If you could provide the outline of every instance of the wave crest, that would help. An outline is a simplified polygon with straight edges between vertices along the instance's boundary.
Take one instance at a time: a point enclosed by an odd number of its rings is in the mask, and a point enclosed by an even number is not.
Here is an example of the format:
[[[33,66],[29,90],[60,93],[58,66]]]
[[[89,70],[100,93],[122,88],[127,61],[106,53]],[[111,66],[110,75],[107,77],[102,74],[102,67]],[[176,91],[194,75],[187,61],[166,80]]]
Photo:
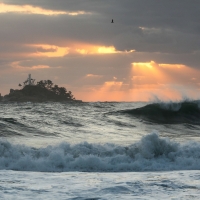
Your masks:
[[[119,112],[127,114],[153,122],[159,123],[174,124],[179,123],[183,123],[200,124],[200,110],[199,105],[200,105],[198,101],[194,101],[192,102],[169,103],[158,103],[150,104],[140,108],[125,110]]]
[[[164,138],[160,138],[157,133],[152,133],[144,137],[138,142],[126,147],[113,144],[106,144],[102,145],[98,144],[90,144],[86,142],[74,145],[67,143],[62,143],[56,146],[49,146],[45,148],[41,148],[37,149],[21,145],[14,145],[6,141],[0,141],[0,169],[4,169],[24,171],[39,171],[52,172],[75,171],[104,172],[117,172],[144,171],[175,170],[200,170],[200,144],[196,142],[181,145]]]

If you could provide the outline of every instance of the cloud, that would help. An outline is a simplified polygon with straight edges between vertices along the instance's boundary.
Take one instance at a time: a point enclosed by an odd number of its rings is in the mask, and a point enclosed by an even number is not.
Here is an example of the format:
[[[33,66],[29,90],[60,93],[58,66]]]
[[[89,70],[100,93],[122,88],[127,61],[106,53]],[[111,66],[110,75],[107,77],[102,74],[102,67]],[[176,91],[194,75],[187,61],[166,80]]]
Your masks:
[[[103,76],[99,75],[92,74],[88,74],[87,73],[86,78],[101,78]]]
[[[24,66],[20,65],[20,62],[18,61],[11,63],[12,68],[19,70],[26,70],[24,71],[33,70],[47,69],[51,68],[49,66],[45,65],[40,65],[30,66],[32,67],[28,66]]]
[[[43,57],[63,57],[72,54],[72,55],[77,54],[85,55],[94,54],[125,54],[134,52],[134,50],[126,51],[116,51],[115,47],[111,46],[105,47],[107,46],[98,46],[91,44],[81,44],[76,43],[78,44],[68,44],[68,46],[64,47],[60,46],[45,44],[31,44],[25,45],[31,47],[31,48],[36,48],[36,53],[34,49],[33,50],[33,52],[29,55],[34,57],[36,56]]]
[[[55,47],[46,47],[46,48],[43,46],[41,46],[37,48],[37,52],[55,52],[59,49],[58,48],[54,46]]]
[[[48,15],[50,16],[55,15],[68,15],[75,16],[85,14],[89,14],[83,11],[70,12],[64,11],[60,11],[45,9],[43,8],[30,5],[12,5],[1,3],[0,4],[0,13],[14,13],[27,14],[31,14]]]
[[[30,68],[34,70],[39,69],[49,69],[51,67],[43,65],[37,65],[39,66],[34,66]]]
[[[84,47],[80,49],[77,48],[75,51],[81,54],[114,54],[119,53],[117,54],[122,53],[122,54],[125,53],[130,53],[134,52],[134,50],[126,51],[117,51],[114,46],[97,46],[90,44],[88,45],[87,45]]]
[[[34,50],[34,52],[29,55],[35,57],[62,57],[68,54],[69,52],[69,48],[67,47],[61,47],[53,45],[43,44],[29,44],[31,45],[26,45],[32,47],[32,48],[36,48],[36,53]]]
[[[106,6],[102,6],[102,1],[90,1],[86,0],[82,1],[63,1],[59,0],[57,4],[50,0],[42,2],[34,1],[29,1],[30,5],[48,10],[63,12],[75,12],[81,8],[86,13],[93,13],[88,15],[79,15],[75,18],[69,16],[65,14],[54,18],[46,18],[46,16],[28,16],[25,20],[23,16],[10,15],[0,19],[0,25],[7,28],[10,23],[9,28],[4,30],[5,35],[0,35],[0,39],[5,38],[12,41],[24,42],[24,39],[32,43],[42,43],[49,44],[53,41],[57,41],[53,45],[59,45],[73,41],[78,41],[81,43],[91,43],[99,46],[114,47],[116,51],[126,51],[135,50],[135,52],[174,54],[192,54],[200,50],[200,33],[198,9],[199,4],[196,0],[194,4],[189,1],[178,1],[171,3],[164,1],[161,6],[156,0],[144,1],[146,0],[139,0],[133,1],[127,0],[123,3],[114,0],[106,1]],[[23,6],[26,1],[8,1],[6,2],[20,4],[17,6]],[[77,50],[83,54],[87,51],[78,47]],[[115,23],[111,25],[110,21],[114,17]],[[111,9],[114,5],[115,9]]]

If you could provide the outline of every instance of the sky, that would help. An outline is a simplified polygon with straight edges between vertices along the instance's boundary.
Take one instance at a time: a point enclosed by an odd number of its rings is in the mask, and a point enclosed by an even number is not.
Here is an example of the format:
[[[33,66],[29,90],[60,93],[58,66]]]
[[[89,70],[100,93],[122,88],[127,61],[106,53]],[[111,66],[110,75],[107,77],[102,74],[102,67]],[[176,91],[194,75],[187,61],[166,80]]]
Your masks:
[[[55,0],[0,0],[0,95],[8,94],[10,89],[20,89],[18,85],[26,80],[29,74],[37,81],[50,79],[55,84],[64,87],[74,95],[76,99],[80,99],[84,101],[152,101],[156,100],[169,101],[175,101],[183,99],[200,99],[200,0]],[[110,23],[113,18],[114,23]]]

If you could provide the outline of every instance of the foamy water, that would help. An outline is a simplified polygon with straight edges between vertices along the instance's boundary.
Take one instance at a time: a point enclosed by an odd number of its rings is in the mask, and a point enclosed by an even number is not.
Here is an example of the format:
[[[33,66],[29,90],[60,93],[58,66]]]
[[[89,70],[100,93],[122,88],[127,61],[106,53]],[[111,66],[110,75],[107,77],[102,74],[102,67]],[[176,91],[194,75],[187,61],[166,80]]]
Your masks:
[[[74,145],[64,142],[58,145],[41,148],[34,148],[21,145],[13,145],[10,143],[5,141],[1,141],[0,146],[0,169],[5,169],[21,171],[30,171],[53,172],[84,171],[91,172],[121,172],[144,171],[157,171],[180,170],[196,170],[200,169],[200,142],[192,142],[182,145],[169,140],[160,138],[156,133],[153,133],[143,137],[140,141],[128,146],[121,146],[110,143],[102,145],[92,144],[86,142]]]
[[[200,175],[199,171],[182,171],[160,172],[143,172],[138,173],[134,172],[118,173],[95,173],[71,172],[55,173],[33,172],[2,171],[1,171],[0,172],[1,179],[0,182],[0,186],[1,190],[0,195],[0,199],[15,199],[19,200],[26,199],[57,199],[62,200],[66,199],[95,200],[116,199],[120,200],[141,199],[171,199],[175,200],[182,199],[186,200],[199,199],[200,195]]]
[[[200,191],[199,173],[200,167],[200,139],[199,135],[200,121],[199,101],[194,102],[162,103],[156,104],[107,102],[103,103],[46,103],[38,104],[26,103],[0,104],[0,170],[1,175],[0,188],[0,198],[5,199],[47,199],[132,199],[136,198],[147,199],[199,199]]]

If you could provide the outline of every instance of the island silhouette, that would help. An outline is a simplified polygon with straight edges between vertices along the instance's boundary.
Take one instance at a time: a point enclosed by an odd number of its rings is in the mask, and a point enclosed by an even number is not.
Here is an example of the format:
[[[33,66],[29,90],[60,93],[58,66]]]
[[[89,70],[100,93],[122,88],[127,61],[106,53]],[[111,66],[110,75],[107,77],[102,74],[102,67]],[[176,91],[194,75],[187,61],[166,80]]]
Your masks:
[[[22,89],[10,89],[10,93],[4,96],[1,96],[0,100],[2,101],[9,102],[45,102],[49,101],[56,102],[62,102],[66,101],[69,102],[76,101],[81,102],[81,100],[76,100],[71,91],[66,91],[68,90],[64,87],[60,87],[52,82],[51,80],[42,80],[38,82],[35,85],[35,79],[31,79],[31,74],[29,74],[29,76],[26,81],[23,81],[24,85],[19,84],[19,87],[22,87]]]

